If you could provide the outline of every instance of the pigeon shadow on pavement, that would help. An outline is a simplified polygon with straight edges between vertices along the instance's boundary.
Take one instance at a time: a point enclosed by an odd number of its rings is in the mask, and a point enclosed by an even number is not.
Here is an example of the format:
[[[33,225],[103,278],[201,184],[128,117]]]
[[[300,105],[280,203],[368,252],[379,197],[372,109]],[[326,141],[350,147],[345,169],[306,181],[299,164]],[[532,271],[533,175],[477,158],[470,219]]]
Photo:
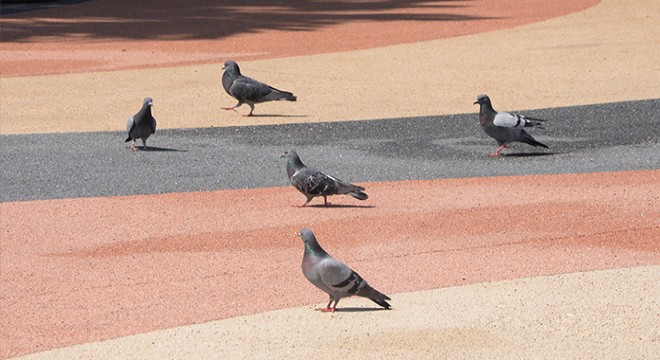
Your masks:
[[[514,153],[500,154],[500,156],[505,157],[534,157],[551,156],[556,154],[553,152],[520,152],[518,153]]]
[[[381,311],[392,310],[392,308],[388,309],[380,307],[365,307],[367,308],[361,307],[341,307],[343,308],[338,308],[334,311],[337,312],[345,312],[349,313],[354,312],[364,312]]]
[[[312,205],[308,205],[307,207],[320,208],[373,208],[376,206],[372,205],[360,205],[340,204],[326,204],[328,205],[320,204],[316,204]]]
[[[145,151],[144,146],[136,146],[138,150],[148,152],[186,152],[189,150],[183,150],[170,148],[158,147],[149,146]]]
[[[255,117],[266,117],[285,118],[306,118],[310,116],[311,115],[296,115],[276,114],[253,114],[251,115],[242,115],[245,117],[250,117],[254,118]]]

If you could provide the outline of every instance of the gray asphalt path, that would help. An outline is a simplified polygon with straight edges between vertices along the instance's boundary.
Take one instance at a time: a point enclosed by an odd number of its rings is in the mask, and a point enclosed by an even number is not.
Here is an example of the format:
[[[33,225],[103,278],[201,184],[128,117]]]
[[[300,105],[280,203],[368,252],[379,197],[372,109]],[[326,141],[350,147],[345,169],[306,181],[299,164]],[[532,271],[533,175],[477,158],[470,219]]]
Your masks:
[[[279,157],[284,150],[295,146],[304,163],[351,182],[358,182],[557,173],[573,173],[651,169],[660,169],[660,99],[549,109],[518,111],[523,114],[547,119],[547,130],[531,129],[530,134],[550,146],[549,150],[518,144],[504,152],[507,156],[492,158],[486,155],[497,148],[496,142],[485,135],[478,125],[477,106],[472,114],[365,121],[191,129],[159,130],[148,142],[155,150],[132,152],[126,148],[124,132],[9,135],[0,136],[2,147],[1,202],[46,199],[145,194],[282,186],[288,186],[284,160]]]

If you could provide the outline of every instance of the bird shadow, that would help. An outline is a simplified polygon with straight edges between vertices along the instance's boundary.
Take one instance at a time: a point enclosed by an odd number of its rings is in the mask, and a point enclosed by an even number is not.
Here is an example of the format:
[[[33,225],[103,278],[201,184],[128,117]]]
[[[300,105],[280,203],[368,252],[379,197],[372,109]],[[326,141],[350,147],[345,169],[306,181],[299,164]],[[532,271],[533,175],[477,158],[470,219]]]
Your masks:
[[[171,148],[160,147],[156,147],[150,146],[146,149],[142,146],[136,146],[136,147],[139,151],[150,152],[186,152],[189,150],[183,150]]]
[[[308,205],[307,207],[318,208],[373,208],[376,206],[372,205],[359,205],[339,204],[326,204],[328,205],[320,204],[316,204],[312,205]]]
[[[365,308],[361,307],[342,307],[344,308],[339,308],[335,309],[335,312],[344,312],[348,313],[359,312],[367,312],[382,311],[391,310],[391,308],[389,309],[384,308],[380,307],[369,307]]]
[[[243,117],[253,118],[260,117],[266,117],[285,118],[306,118],[310,116],[308,115],[298,115],[278,114],[254,114],[250,115],[243,115]]]
[[[522,153],[514,153],[500,154],[500,156],[505,157],[536,157],[551,156],[556,154],[553,152],[524,152],[526,153],[520,152]]]

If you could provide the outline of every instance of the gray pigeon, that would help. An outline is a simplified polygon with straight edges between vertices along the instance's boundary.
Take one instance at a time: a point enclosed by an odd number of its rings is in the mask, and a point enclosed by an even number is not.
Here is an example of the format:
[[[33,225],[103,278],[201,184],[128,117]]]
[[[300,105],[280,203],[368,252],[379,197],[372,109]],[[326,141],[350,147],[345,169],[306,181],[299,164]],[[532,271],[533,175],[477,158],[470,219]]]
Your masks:
[[[245,102],[249,105],[251,110],[248,116],[253,116],[254,104],[270,101],[279,100],[295,101],[298,99],[292,93],[280,90],[250,78],[242,75],[236,62],[230,60],[225,62],[223,68],[224,71],[222,79],[222,84],[226,92],[239,101],[234,107],[222,107],[226,110],[234,110]]]
[[[523,129],[523,127],[535,127],[543,129],[542,123],[546,120],[536,118],[528,117],[512,113],[495,111],[488,96],[481,93],[473,104],[480,104],[480,111],[479,116],[482,129],[491,137],[495,139],[500,147],[494,153],[488,154],[491,156],[498,156],[501,151],[511,142],[522,142],[534,146],[539,146],[544,148],[548,148],[548,146],[536,140]]]
[[[338,301],[342,298],[349,297],[355,295],[367,298],[386,309],[388,309],[392,306],[385,300],[391,300],[390,298],[371,287],[360,275],[341,262],[329,255],[318,243],[311,229],[303,228],[298,235],[302,238],[305,248],[302,264],[302,270],[305,277],[314,285],[329,295],[329,303],[325,308],[317,309],[326,312],[335,312]],[[334,302],[334,306],[330,305]]]
[[[147,150],[146,140],[150,135],[155,133],[156,127],[156,119],[152,116],[151,109],[153,105],[153,100],[148,97],[144,99],[143,105],[139,112],[129,118],[127,122],[127,126],[128,136],[125,142],[133,141],[131,142],[130,149],[134,151],[137,150],[135,143],[135,139],[141,139],[145,150]]]
[[[327,196],[342,194],[348,194],[360,200],[364,200],[368,199],[368,195],[363,192],[364,187],[354,185],[343,181],[313,168],[308,167],[303,164],[295,150],[293,149],[285,152],[280,157],[287,157],[287,173],[290,183],[298,190],[306,196],[307,200],[301,207],[306,206],[315,196],[323,196],[324,200],[324,205],[328,206]]]

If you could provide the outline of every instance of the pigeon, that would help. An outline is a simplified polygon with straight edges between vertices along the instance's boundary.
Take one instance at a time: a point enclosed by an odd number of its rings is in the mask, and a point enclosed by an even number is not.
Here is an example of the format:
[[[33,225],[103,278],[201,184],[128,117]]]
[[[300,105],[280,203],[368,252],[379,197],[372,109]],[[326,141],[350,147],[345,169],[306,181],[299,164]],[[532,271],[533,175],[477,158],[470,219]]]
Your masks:
[[[279,100],[295,101],[298,99],[292,93],[280,90],[250,78],[242,75],[237,63],[231,60],[225,62],[223,68],[224,71],[222,79],[222,84],[226,92],[239,101],[234,107],[222,107],[226,110],[234,110],[245,102],[249,105],[251,110],[248,116],[253,116],[254,104],[270,101]]]
[[[130,149],[134,151],[138,149],[135,145],[135,139],[141,139],[144,146],[144,150],[147,150],[146,140],[150,135],[155,133],[156,127],[156,119],[152,116],[151,109],[153,105],[153,100],[148,97],[144,99],[143,105],[139,112],[129,118],[127,122],[127,126],[128,136],[125,142],[133,141],[131,142]]]
[[[368,298],[385,309],[390,309],[391,305],[385,300],[391,300],[388,296],[374,289],[357,273],[341,262],[331,256],[319,245],[315,236],[310,229],[304,228],[298,234],[304,242],[305,248],[302,263],[302,270],[305,277],[314,285],[329,295],[329,302],[326,307],[317,309],[324,312],[334,312],[340,299],[355,295]]]
[[[364,200],[368,199],[368,195],[362,191],[366,188],[348,183],[313,168],[308,167],[303,164],[295,150],[293,149],[284,152],[280,157],[287,158],[287,173],[290,183],[298,190],[306,196],[306,202],[300,207],[305,207],[315,196],[323,196],[324,200],[324,205],[328,206],[327,196],[341,194],[348,194],[359,200]]]
[[[503,149],[510,143],[515,142],[522,142],[534,146],[539,146],[544,148],[548,148],[548,146],[536,140],[523,129],[523,127],[535,127],[543,129],[542,123],[546,120],[536,118],[528,117],[512,113],[495,111],[488,96],[481,93],[473,104],[480,104],[480,110],[479,117],[481,126],[486,133],[497,141],[499,147],[494,153],[488,154],[491,156],[498,156]]]

